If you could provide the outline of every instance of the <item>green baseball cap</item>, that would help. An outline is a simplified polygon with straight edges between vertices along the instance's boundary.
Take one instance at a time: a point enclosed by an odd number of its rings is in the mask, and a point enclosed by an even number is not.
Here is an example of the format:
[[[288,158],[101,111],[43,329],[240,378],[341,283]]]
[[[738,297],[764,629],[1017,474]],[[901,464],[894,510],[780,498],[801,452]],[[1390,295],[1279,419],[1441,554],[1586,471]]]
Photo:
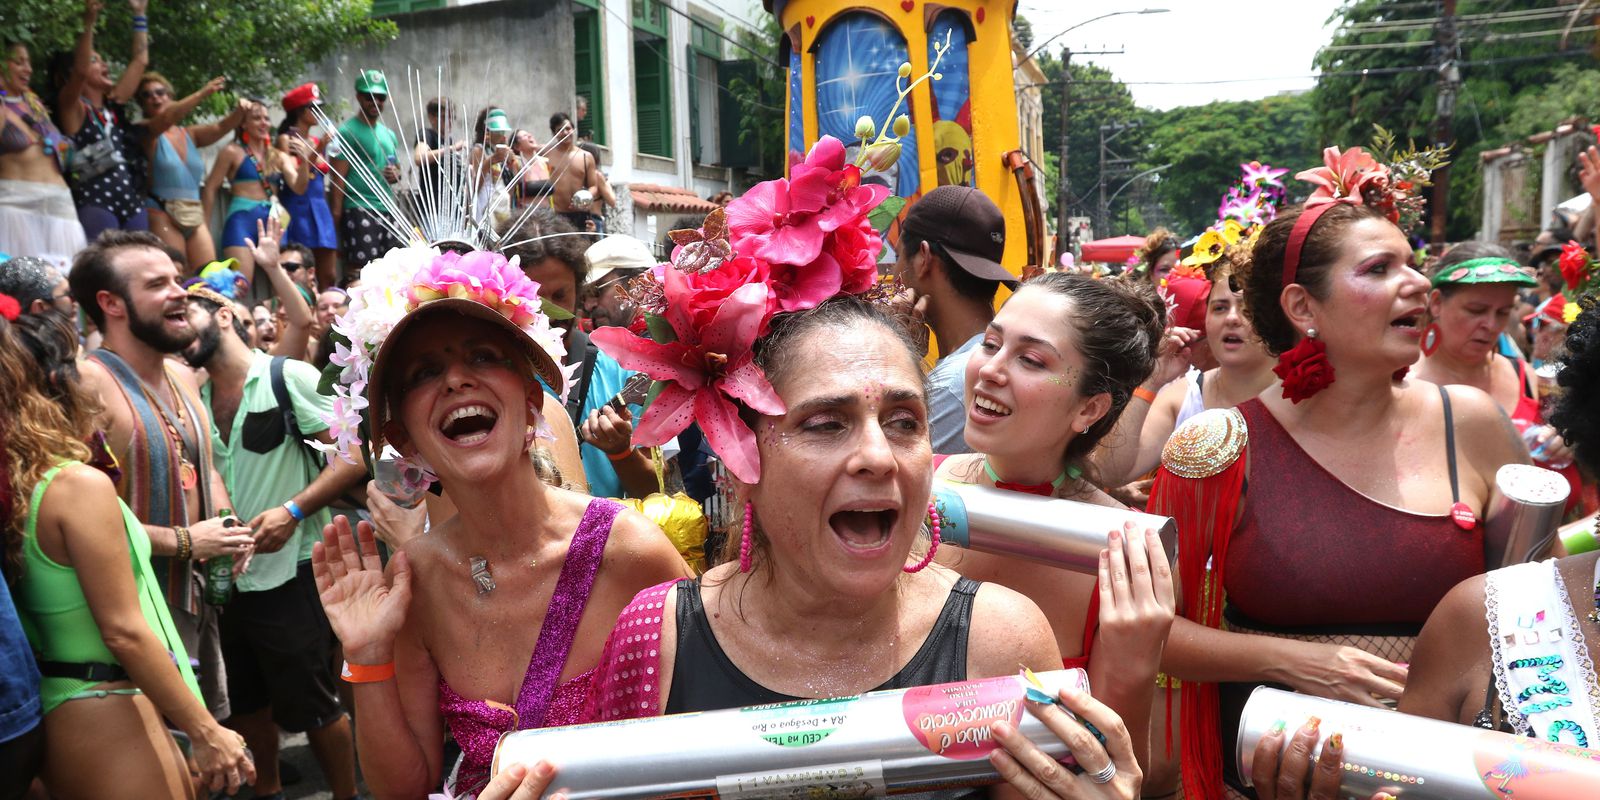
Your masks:
[[[362,71],[357,77],[354,88],[357,92],[377,95],[388,96],[389,92],[385,75],[382,71],[374,69]]]
[[[486,116],[485,123],[486,131],[494,133],[511,133],[512,129],[505,111],[497,108],[489,111]]]
[[[1501,283],[1532,287],[1538,284],[1531,270],[1512,259],[1494,256],[1473,259],[1449,266],[1437,272],[1431,279],[1432,287]]]

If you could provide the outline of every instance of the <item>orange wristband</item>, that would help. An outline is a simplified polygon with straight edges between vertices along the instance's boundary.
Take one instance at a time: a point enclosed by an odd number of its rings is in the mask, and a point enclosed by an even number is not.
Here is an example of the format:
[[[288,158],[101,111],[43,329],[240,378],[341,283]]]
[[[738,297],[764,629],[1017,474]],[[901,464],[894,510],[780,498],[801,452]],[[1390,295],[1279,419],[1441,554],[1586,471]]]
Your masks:
[[[1141,399],[1149,403],[1153,404],[1157,396],[1156,393],[1141,386],[1136,386],[1132,393],[1134,397]]]
[[[608,459],[613,462],[619,462],[628,458],[633,454],[633,450],[631,447],[619,453],[615,454],[607,454]]]
[[[341,672],[341,678],[349,683],[373,683],[386,681],[395,677],[395,665],[393,661],[378,665],[366,665],[352,664],[346,661]]]

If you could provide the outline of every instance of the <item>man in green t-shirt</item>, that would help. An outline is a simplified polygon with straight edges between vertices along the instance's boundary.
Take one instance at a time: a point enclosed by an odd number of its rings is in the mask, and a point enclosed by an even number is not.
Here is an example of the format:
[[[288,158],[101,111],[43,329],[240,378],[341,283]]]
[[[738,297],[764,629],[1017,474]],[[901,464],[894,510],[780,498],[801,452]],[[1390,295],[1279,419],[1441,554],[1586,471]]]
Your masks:
[[[293,410],[296,430],[290,430],[273,385],[273,357],[249,347],[239,306],[202,284],[190,288],[189,322],[198,335],[182,354],[191,365],[205,368],[208,378],[200,393],[211,412],[214,459],[240,519],[248,519],[256,542],[255,553],[236,580],[237,591],[223,614],[221,637],[233,711],[228,724],[244,735],[257,761],[256,797],[270,797],[282,789],[277,771],[278,728],[307,734],[334,798],[356,797],[355,757],[350,724],[340,705],[333,665],[336,643],[318,597],[310,567],[311,548],[331,519],[328,503],[361,484],[365,468],[336,458],[329,465],[302,440],[330,441],[331,397],[317,393],[319,372],[302,361],[287,359],[281,364],[283,392]],[[276,243],[264,236],[257,253],[277,260]]]
[[[400,243],[386,222],[394,216],[387,211],[396,207],[391,185],[399,181],[400,173],[396,153],[398,142],[396,134],[382,123],[381,116],[389,94],[385,76],[380,70],[364,70],[354,83],[359,112],[340,126],[328,149],[328,157],[339,177],[331,182],[330,209],[340,232],[340,245],[345,285],[360,276],[360,271],[367,263],[383,256]]]

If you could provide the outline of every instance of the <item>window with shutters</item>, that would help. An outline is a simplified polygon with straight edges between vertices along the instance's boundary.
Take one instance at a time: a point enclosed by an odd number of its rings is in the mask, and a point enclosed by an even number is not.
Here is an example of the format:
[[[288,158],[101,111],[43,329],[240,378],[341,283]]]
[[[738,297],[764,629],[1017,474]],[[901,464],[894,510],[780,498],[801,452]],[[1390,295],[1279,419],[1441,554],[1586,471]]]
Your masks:
[[[671,69],[666,38],[642,32],[636,27],[634,47],[634,82],[635,114],[639,152],[669,158],[673,157],[673,144],[671,98]]]
[[[720,163],[719,110],[724,98],[720,95],[719,70],[722,42],[712,27],[698,21],[692,21],[687,56],[689,83],[690,125],[692,156],[695,163],[711,165]]]
[[[390,16],[418,11],[432,10],[445,8],[447,4],[446,0],[373,0],[371,7],[371,16]]]
[[[600,13],[583,0],[576,0],[573,18],[574,32],[575,94],[588,102],[588,115],[578,123],[579,134],[601,145],[606,145],[604,76]]]

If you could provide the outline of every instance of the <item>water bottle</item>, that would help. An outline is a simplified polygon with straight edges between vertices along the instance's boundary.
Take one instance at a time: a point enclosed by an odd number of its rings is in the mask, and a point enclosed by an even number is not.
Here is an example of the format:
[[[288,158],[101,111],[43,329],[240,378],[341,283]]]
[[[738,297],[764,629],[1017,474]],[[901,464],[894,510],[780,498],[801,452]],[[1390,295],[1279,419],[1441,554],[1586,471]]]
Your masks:
[[[233,574],[234,560],[233,556],[219,555],[207,560],[205,567],[206,573],[205,599],[208,604],[215,606],[225,605],[231,597],[233,588]],[[232,508],[219,509],[218,516],[223,518],[224,525],[230,527],[240,525],[239,520],[234,517]]]
[[[1543,425],[1530,425],[1522,431],[1522,438],[1533,460],[1546,468],[1558,471],[1564,469],[1572,463],[1570,458],[1560,461],[1551,461],[1547,454],[1548,445],[1556,440],[1561,435],[1550,430],[1549,426]],[[1540,443],[1543,436],[1547,431],[1550,435],[1550,439]]]
[[[400,506],[409,509],[416,507],[423,499],[428,487],[422,482],[420,473],[407,474],[401,461],[401,455],[390,446],[386,445],[374,465],[374,477],[379,491]]]

